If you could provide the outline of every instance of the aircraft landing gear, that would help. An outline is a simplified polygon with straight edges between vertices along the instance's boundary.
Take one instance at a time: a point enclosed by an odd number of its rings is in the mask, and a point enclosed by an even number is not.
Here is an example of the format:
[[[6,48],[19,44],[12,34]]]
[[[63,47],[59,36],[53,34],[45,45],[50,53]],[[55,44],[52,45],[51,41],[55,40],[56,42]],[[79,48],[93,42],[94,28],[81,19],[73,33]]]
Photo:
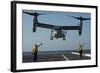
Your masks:
[[[53,40],[53,38],[49,38],[52,40]]]
[[[64,37],[63,40],[66,40]]]

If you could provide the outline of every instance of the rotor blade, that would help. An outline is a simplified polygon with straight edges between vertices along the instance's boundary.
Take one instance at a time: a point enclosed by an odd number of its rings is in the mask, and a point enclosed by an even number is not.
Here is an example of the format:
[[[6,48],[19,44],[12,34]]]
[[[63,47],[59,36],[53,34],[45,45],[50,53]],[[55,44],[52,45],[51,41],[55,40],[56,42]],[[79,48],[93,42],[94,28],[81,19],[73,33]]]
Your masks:
[[[77,19],[79,19],[79,17],[71,16],[72,15],[67,15],[67,16]]]
[[[29,12],[25,12],[23,10],[24,13],[34,16],[38,15],[36,16],[40,15],[44,15],[49,13],[41,13],[33,12],[35,13]]]
[[[48,14],[52,14],[50,13],[37,13],[43,15]]]
[[[90,20],[92,18],[90,18],[78,17],[68,15],[66,16],[72,17],[79,20]]]
[[[90,20],[92,18],[82,18],[82,20]]]
[[[30,15],[34,15],[34,13],[26,12],[23,11],[23,13],[29,14]]]

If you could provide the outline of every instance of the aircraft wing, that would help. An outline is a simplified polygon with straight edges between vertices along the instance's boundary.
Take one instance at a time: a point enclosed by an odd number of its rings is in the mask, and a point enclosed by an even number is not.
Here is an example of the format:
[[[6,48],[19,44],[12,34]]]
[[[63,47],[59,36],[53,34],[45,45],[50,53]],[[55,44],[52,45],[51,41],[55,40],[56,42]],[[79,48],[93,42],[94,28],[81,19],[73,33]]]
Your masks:
[[[45,28],[49,29],[53,29],[54,27],[58,27],[63,29],[64,30],[79,30],[80,28],[80,26],[57,26],[48,24],[42,23],[38,23],[38,26],[37,27]]]
[[[38,23],[37,26],[38,27],[50,29],[52,29],[56,26],[54,25],[52,25],[43,23]]]
[[[80,26],[61,26],[63,30],[79,30],[80,28]]]

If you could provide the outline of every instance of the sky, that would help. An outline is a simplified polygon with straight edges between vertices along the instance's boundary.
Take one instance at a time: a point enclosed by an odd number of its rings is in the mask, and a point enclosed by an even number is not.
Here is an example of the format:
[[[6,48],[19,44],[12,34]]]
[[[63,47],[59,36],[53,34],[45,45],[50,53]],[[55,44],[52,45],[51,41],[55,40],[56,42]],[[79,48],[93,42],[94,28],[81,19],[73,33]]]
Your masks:
[[[33,48],[35,44],[38,44],[43,43],[43,45],[39,47],[39,51],[51,51],[66,50],[66,51],[69,50],[74,50],[78,49],[79,43],[82,44],[85,42],[86,43],[83,47],[83,49],[91,49],[91,20],[89,20],[83,21],[82,34],[80,37],[78,33],[78,30],[63,30],[67,32],[66,36],[66,40],[62,40],[62,38],[57,39],[55,38],[52,40],[50,40],[51,31],[52,30],[38,27],[37,28],[36,32],[33,32],[32,29],[33,26],[32,25],[34,17],[24,13],[22,13],[22,48],[23,52],[24,52],[32,51],[32,46]],[[45,13],[47,14],[38,16],[38,20],[40,23],[44,23],[53,25],[66,26],[75,26],[75,25],[77,26],[79,22],[78,20],[68,16],[69,15],[78,17],[76,16],[82,16],[86,18],[91,18],[91,14],[89,13],[84,13],[80,12],[82,13],[76,12],[60,12],[48,11],[44,11],[28,10],[24,10],[22,11],[31,12]]]

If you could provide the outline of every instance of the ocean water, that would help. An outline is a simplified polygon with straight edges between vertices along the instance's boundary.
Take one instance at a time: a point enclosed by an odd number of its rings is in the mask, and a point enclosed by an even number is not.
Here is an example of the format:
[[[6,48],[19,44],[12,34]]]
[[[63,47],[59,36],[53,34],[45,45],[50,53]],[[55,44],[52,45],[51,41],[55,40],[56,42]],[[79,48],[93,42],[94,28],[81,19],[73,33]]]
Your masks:
[[[70,50],[66,51],[64,50],[62,51],[39,51],[38,54],[63,54],[68,53],[66,54],[73,52],[78,52],[75,50]],[[91,50],[84,50],[83,53],[86,54],[91,54]],[[24,57],[26,55],[32,55],[32,52],[23,52]]]

